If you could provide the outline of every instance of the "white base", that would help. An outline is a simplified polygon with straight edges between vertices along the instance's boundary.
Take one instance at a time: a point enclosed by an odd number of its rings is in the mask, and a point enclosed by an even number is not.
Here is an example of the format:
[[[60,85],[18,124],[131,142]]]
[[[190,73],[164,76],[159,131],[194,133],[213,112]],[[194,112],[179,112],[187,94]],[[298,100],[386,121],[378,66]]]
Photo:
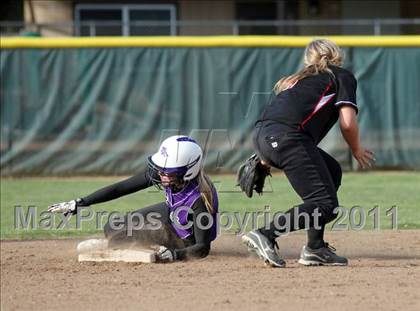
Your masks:
[[[156,262],[156,256],[154,251],[150,250],[137,250],[121,249],[123,250],[115,249],[105,249],[103,250],[98,250],[79,254],[78,259],[79,262],[134,262],[151,263]]]

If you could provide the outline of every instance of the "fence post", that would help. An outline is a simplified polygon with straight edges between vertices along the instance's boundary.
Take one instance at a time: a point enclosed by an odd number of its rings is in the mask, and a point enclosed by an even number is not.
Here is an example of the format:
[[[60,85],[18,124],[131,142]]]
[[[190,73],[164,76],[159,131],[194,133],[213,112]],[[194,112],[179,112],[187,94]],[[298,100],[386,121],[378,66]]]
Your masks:
[[[380,19],[374,19],[374,35],[376,36],[380,36],[381,34],[381,23]]]
[[[232,25],[232,34],[236,36],[237,35],[239,35],[239,26],[237,20],[234,20],[234,21]]]
[[[89,36],[94,37],[92,36],[96,36],[96,33],[95,24],[96,23],[92,22],[90,23],[89,24]]]

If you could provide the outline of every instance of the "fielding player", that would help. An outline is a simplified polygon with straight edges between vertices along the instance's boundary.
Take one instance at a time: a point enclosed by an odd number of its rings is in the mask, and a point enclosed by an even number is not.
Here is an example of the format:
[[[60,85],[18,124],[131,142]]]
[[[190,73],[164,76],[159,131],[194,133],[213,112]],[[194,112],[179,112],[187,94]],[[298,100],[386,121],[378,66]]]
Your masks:
[[[216,238],[216,215],[218,208],[218,197],[212,182],[204,173],[202,167],[203,152],[198,144],[192,139],[186,136],[172,136],[163,141],[158,152],[148,158],[149,169],[132,177],[99,190],[85,197],[67,202],[55,204],[49,207],[49,211],[76,214],[79,207],[88,206],[112,200],[131,193],[148,188],[153,185],[163,186],[167,201],[147,207],[126,215],[123,222],[117,223],[109,221],[104,228],[107,245],[120,245],[125,243],[154,244],[161,245],[157,254],[160,261],[182,260],[188,257],[205,257],[209,254],[211,242]],[[144,228],[139,228],[140,216],[144,222]]]
[[[265,109],[261,117],[255,124],[253,140],[255,149],[263,165],[275,167],[283,170],[293,188],[303,200],[303,204],[286,212],[285,215],[270,223],[270,229],[261,228],[250,232],[242,237],[243,242],[247,245],[250,251],[254,251],[267,263],[275,267],[284,267],[285,263],[275,251],[275,238],[286,232],[307,228],[308,244],[303,248],[298,262],[304,265],[347,265],[348,260],[335,254],[335,249],[324,241],[324,226],[338,216],[333,211],[338,206],[337,191],[341,183],[342,173],[339,163],[316,145],[320,142],[338,120],[344,138],[351,149],[353,155],[362,168],[370,167],[374,160],[372,151],[361,147],[356,116],[358,109],[356,101],[356,80],[352,73],[342,68],[343,54],[337,45],[327,39],[313,40],[306,48],[304,56],[304,69],[277,82],[274,88],[276,96]],[[309,224],[305,225],[305,217],[295,217],[303,214],[309,215]],[[314,225],[316,216],[319,226]],[[320,217],[313,213],[318,210]]]

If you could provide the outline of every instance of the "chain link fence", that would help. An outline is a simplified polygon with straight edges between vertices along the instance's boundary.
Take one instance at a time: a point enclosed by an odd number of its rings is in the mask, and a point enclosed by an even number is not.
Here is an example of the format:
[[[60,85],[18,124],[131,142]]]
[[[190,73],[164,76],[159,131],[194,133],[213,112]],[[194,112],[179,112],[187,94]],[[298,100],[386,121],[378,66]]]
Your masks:
[[[0,32],[2,36],[19,36],[23,35],[48,36],[147,36],[208,35],[399,35],[420,34],[420,18],[412,19],[375,19],[313,20],[284,20],[270,21],[214,20],[164,21],[138,21],[127,23],[119,21],[85,21],[66,23],[39,23],[35,24],[20,22],[0,22]]]

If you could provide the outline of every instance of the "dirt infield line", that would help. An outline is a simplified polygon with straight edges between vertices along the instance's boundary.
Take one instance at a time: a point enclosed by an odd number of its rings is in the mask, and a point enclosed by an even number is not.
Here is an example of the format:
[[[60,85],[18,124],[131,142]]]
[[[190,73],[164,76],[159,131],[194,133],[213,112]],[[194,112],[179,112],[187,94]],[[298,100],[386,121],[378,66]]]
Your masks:
[[[379,232],[366,231],[358,232],[336,232],[327,234],[327,240],[338,248],[340,254],[350,258],[350,267],[302,267],[297,262],[300,249],[305,241],[305,234],[297,233],[280,239],[280,249],[289,266],[283,270],[265,267],[260,260],[249,255],[236,236],[223,235],[215,242],[210,256],[205,259],[171,264],[161,264],[85,263],[81,264],[77,262],[76,246],[79,240],[1,241],[1,310],[8,310],[141,310],[167,310],[171,309],[208,310],[301,310],[320,305],[325,310],[420,310],[420,231],[411,230],[399,231],[388,230]]]

